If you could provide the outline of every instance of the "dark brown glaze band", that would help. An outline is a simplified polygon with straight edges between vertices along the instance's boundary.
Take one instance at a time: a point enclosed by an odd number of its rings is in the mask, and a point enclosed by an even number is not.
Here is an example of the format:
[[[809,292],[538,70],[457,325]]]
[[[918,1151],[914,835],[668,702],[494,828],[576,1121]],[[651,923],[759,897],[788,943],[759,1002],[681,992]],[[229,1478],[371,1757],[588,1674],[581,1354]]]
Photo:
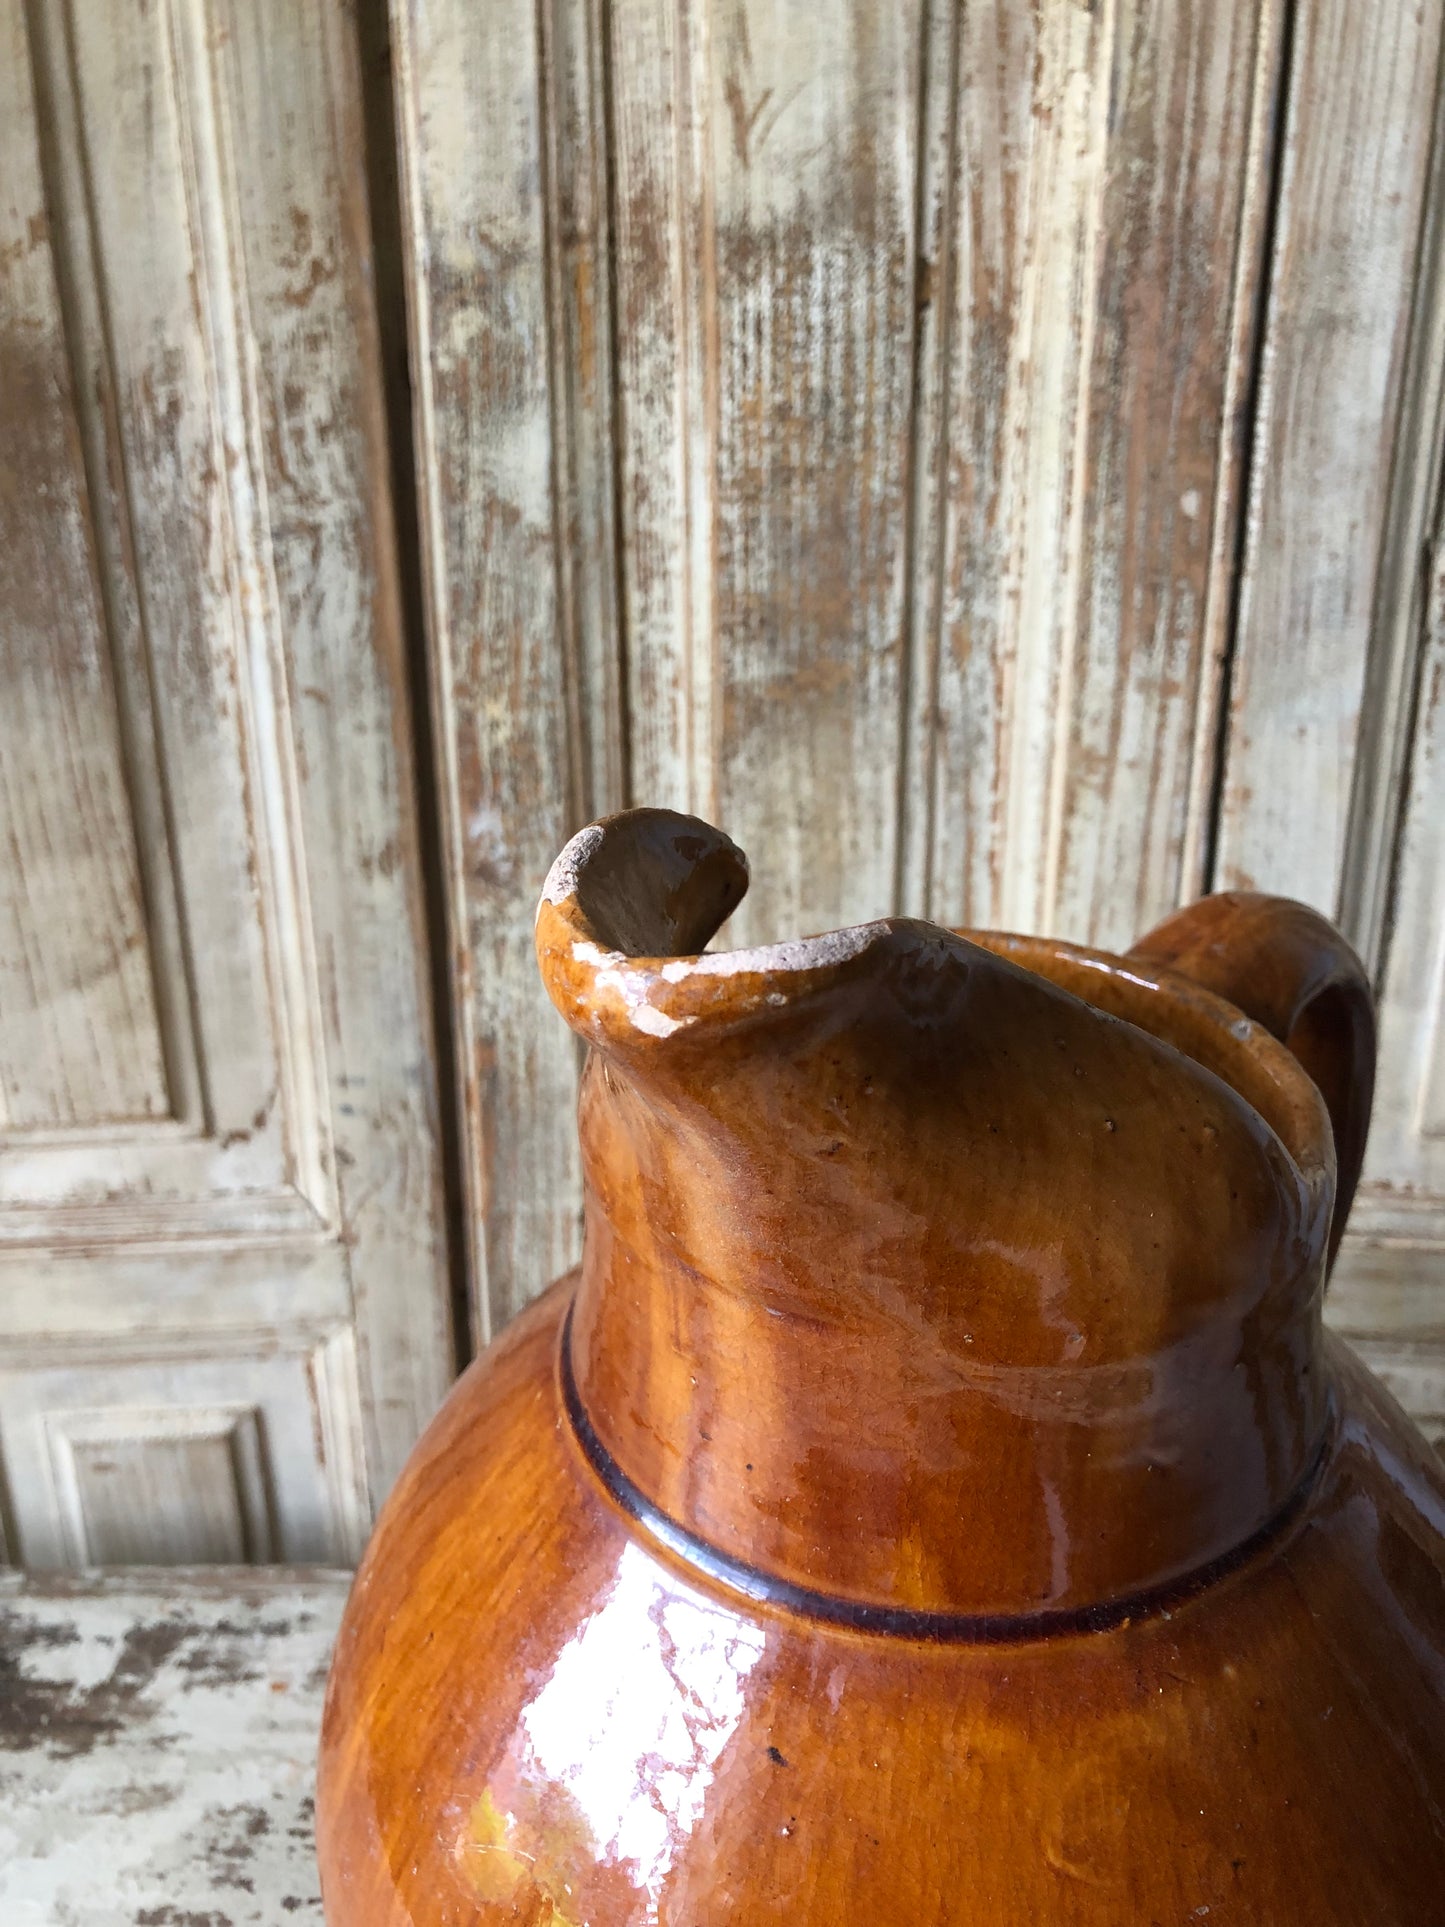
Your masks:
[[[733,1590],[751,1602],[873,1635],[938,1644],[999,1645],[1102,1632],[1176,1608],[1243,1567],[1275,1543],[1301,1515],[1327,1461],[1335,1428],[1333,1411],[1312,1464],[1276,1514],[1236,1547],[1168,1584],[1084,1607],[1019,1614],[972,1614],[882,1606],[807,1588],[729,1555],[668,1516],[637,1487],[611,1457],[592,1424],[581,1397],[572,1363],[572,1304],[562,1324],[558,1360],[561,1400],[577,1447],[611,1500],[672,1556],[708,1580]]]

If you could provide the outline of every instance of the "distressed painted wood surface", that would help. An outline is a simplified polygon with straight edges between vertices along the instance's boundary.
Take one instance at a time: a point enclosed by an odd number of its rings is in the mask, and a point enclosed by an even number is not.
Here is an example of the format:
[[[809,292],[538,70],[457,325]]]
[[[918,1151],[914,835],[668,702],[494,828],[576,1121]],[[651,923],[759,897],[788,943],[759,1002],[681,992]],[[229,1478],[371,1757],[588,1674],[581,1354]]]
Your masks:
[[[0,1132],[0,1511],[19,1561],[347,1557],[453,1369],[413,747],[374,298],[358,51],[350,8],[178,0],[95,9],[0,0],[0,315],[8,430],[0,443],[0,625],[8,701],[0,734],[0,1082],[8,1115]]]
[[[850,922],[884,907],[893,896],[906,598],[914,324],[918,295],[917,190],[921,76],[929,45],[921,6],[811,8],[730,3],[700,9],[651,0],[611,8],[612,140],[617,229],[619,488],[633,795],[700,811],[767,856],[732,927],[739,941],[790,935],[807,922]],[[848,771],[823,803],[817,780],[822,770]]]
[[[1364,1176],[1334,1294],[1334,1315],[1427,1423],[1445,1433],[1445,521],[1440,521],[1429,549],[1420,619],[1421,649],[1390,930],[1384,956],[1379,1090]]]
[[[337,1572],[248,1573],[223,1569],[49,1581],[0,1578],[0,1917],[11,1927],[319,1927],[322,1917],[314,1855],[314,1771],[325,1677],[349,1577]]]
[[[1267,111],[1276,77],[1278,10],[1248,4],[1222,8],[835,8],[822,34],[812,9],[615,7],[612,17],[623,625],[629,677],[631,794],[711,813],[769,859],[733,927],[740,941],[904,909],[1122,940],[1197,880],[1213,729],[1213,668],[1227,626],[1228,558],[1239,509],[1238,369],[1247,357],[1258,290]]]
[[[164,1116],[167,1106],[161,1041],[147,958],[144,908],[94,550],[86,508],[86,489],[53,255],[44,244],[49,221],[37,147],[21,140],[10,158],[0,209],[0,312],[4,317],[4,381],[0,388],[0,496],[6,540],[0,544],[0,687],[0,773],[5,849],[0,880],[0,1129]],[[0,127],[33,127],[36,113],[20,9],[8,7],[0,21]],[[43,478],[45,516],[18,512],[37,478]]]
[[[1294,10],[1263,355],[1253,436],[1248,534],[1233,655],[1216,833],[1218,885],[1288,890],[1336,916],[1373,968],[1381,1000],[1380,1069],[1367,1162],[1327,1309],[1435,1438],[1445,1409],[1445,1158],[1436,1066],[1445,1025],[1445,900],[1439,704],[1441,618],[1439,496],[1445,439],[1445,156],[1441,146],[1443,9],[1432,0],[1402,0],[1370,15],[1324,0]]]
[[[609,703],[582,665],[598,616],[577,582],[589,545],[571,510],[567,425],[570,367],[582,392],[599,379],[595,361],[562,356],[562,308],[595,346],[600,295],[590,280],[594,248],[564,254],[559,233],[560,163],[553,148],[557,55],[542,34],[550,13],[507,0],[462,14],[397,0],[392,23],[410,269],[418,470],[463,1125],[466,1145],[466,1211],[479,1338],[576,1258],[579,1171],[573,1119],[577,1059],[570,1039],[551,1022],[531,958],[531,916],[550,857],[591,812],[622,802],[620,789],[590,781],[581,723],[584,691],[595,762],[606,768]],[[598,512],[591,490],[578,502],[577,517]],[[566,164],[576,192],[586,156]],[[567,30],[586,36],[586,16],[575,15]],[[567,69],[580,89],[575,51]]]
[[[0,1368],[0,1440],[16,1559],[41,1570],[138,1563],[344,1561],[357,1555],[370,1527],[370,1510],[353,1332],[345,1327],[325,1338],[289,1333],[284,1326],[274,1334],[197,1332],[164,1357],[154,1338],[108,1345],[33,1343]]]
[[[1262,210],[1268,194],[1268,120],[1278,80],[1278,6],[1117,5],[1088,9],[1007,6],[958,10],[953,148],[941,184],[936,419],[926,422],[926,512],[916,555],[912,858],[914,904],[943,920],[1059,933],[1119,945],[1201,886],[1219,664],[1228,634],[1229,564],[1241,511],[1242,393],[1262,285]]]
[[[635,800],[701,809],[753,850],[757,883],[729,935],[764,939],[894,910],[1120,942],[1209,883],[1260,882],[1338,912],[1380,975],[1401,1113],[1382,1116],[1337,1314],[1373,1341],[1434,1345],[1445,1204],[1417,1076],[1439,1038],[1441,908],[1428,887],[1425,549],[1435,525],[1445,377],[1439,0],[1390,0],[1367,17],[1332,0],[767,4],[757,0],[390,0],[420,530],[475,1336],[483,1338],[577,1254],[576,1054],[541,998],[530,918],[549,857],[587,817]],[[0,726],[6,831],[36,889],[0,891],[1,1261],[47,1288],[6,1294],[5,1355],[32,1375],[0,1450],[49,1466],[56,1542],[110,1489],[119,1515],[166,1463],[209,1481],[176,1545],[260,1543],[243,1444],[282,1380],[312,1386],[317,1427],[297,1493],[327,1492],[339,1557],[451,1369],[412,755],[374,304],[354,21],[340,0],[306,11],[199,0],[89,12],[0,1],[7,47],[2,306],[38,402],[21,406],[26,487],[0,490],[20,697]],[[46,1417],[43,1395],[114,1358],[126,1391],[99,1431]],[[36,762],[31,712],[51,717],[65,759]],[[181,1439],[156,1422],[156,1398],[195,1402]],[[224,1358],[246,1381],[228,1403],[207,1373]],[[73,869],[99,879],[76,903],[53,880]],[[190,1389],[153,1390],[173,1350]]]
[[[1408,438],[1425,403],[1428,438],[1438,434],[1428,359],[1412,372],[1409,359],[1440,88],[1442,9],[1436,0],[1392,0],[1386,8],[1360,9],[1343,0],[1313,0],[1295,9],[1269,289],[1269,312],[1253,436],[1248,537],[1233,661],[1217,838],[1219,885],[1288,892],[1345,921],[1373,958],[1378,954],[1396,811],[1390,787],[1358,800],[1375,808],[1351,821],[1357,776],[1398,729],[1398,716],[1364,706],[1371,673],[1402,603],[1406,622],[1427,529],[1401,489]],[[1404,507],[1416,525],[1391,566],[1391,522]],[[1398,713],[1402,693],[1397,678],[1385,701]]]

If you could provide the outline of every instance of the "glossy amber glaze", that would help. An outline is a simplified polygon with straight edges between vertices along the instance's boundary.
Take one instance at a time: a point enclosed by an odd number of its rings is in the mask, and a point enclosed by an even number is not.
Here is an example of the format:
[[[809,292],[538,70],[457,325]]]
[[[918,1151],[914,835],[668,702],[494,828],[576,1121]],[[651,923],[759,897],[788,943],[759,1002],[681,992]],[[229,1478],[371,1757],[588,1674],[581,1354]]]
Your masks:
[[[555,866],[538,917],[538,952],[550,995],[592,1048],[580,1112],[589,1196],[584,1267],[537,1303],[460,1382],[389,1501],[347,1609],[327,1703],[318,1812],[324,1895],[332,1927],[519,1921],[546,1927],[799,1923],[1440,1922],[1445,1881],[1445,1479],[1430,1449],[1319,1318],[1334,1185],[1333,1134],[1307,1056],[1345,1146],[1363,1145],[1373,1050],[1358,964],[1322,919],[1269,899],[1206,899],[1121,960],[1039,940],[960,936],[900,919],[754,952],[699,955],[746,887],[743,859],[716,830],[663,812],[634,812],[582,833]]]

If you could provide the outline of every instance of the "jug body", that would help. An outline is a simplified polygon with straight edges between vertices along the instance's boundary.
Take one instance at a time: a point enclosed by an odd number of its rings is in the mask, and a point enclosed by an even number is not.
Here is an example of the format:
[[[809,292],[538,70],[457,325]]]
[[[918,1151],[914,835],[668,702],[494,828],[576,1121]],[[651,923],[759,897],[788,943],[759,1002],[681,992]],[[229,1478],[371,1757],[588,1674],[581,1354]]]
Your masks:
[[[1311,912],[1263,898],[1206,899],[1119,959],[1035,939],[959,935],[899,919],[748,953],[704,949],[746,887],[742,856],[704,823],[637,811],[582,832],[555,866],[538,917],[538,953],[553,1001],[591,1046],[580,1108],[588,1197],[584,1264],[536,1302],[462,1378],[389,1499],[348,1605],[328,1691],[318,1809],[324,1899],[333,1927],[447,1923],[940,1922],[1437,1921],[1445,1879],[1445,1476],[1434,1454],[1320,1316],[1326,1275],[1362,1155],[1374,1054],[1368,988],[1348,948]]]

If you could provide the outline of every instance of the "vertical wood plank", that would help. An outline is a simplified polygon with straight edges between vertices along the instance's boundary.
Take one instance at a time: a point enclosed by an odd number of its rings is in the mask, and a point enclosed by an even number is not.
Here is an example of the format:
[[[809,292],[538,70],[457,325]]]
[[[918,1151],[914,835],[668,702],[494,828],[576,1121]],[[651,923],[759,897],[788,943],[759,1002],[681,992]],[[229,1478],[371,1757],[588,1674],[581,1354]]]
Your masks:
[[[579,812],[587,819],[622,808],[629,799],[626,693],[619,629],[619,558],[616,501],[616,403],[606,24],[610,0],[550,0],[539,11],[544,90],[544,149],[547,200],[552,412],[552,433],[558,449],[557,566],[565,580],[563,640],[571,663],[569,723]]]
[[[688,810],[716,820],[719,810],[714,734],[714,636],[713,449],[708,334],[715,266],[710,114],[711,9],[705,0],[611,0],[609,42],[612,221],[616,258],[616,421],[622,613],[627,653],[629,754],[633,801]]]
[[[1423,643],[1408,787],[1405,793],[1392,926],[1382,981],[1379,1088],[1364,1176],[1366,1187],[1429,1197],[1435,1205],[1437,1237],[1445,1245],[1445,521],[1443,517],[1432,542],[1422,623]]]
[[[582,544],[597,559],[610,538],[593,499],[570,501],[569,402],[558,381],[570,372],[591,394],[606,377],[582,358],[562,359],[556,331],[572,313],[581,332],[599,318],[585,282],[597,250],[560,247],[559,209],[596,210],[595,162],[576,163],[576,123],[598,91],[584,19],[546,15],[515,0],[474,10],[393,0],[393,40],[407,225],[419,475],[436,739],[439,747],[478,1335],[482,1337],[576,1258],[580,1229],[574,1047],[542,994],[531,947],[532,916],[550,858],[585,817],[590,774],[617,783],[621,752],[607,741],[616,726],[590,712],[594,749],[586,753],[577,717],[608,679],[596,662],[610,570],[596,559],[579,592],[571,545],[590,516]],[[569,115],[567,162],[553,140],[560,38]],[[584,479],[601,465],[594,439],[578,455]]]
[[[1352,675],[1355,741],[1379,550],[1394,439],[1361,430],[1399,407],[1438,62],[1434,0],[1392,0],[1376,33],[1332,0],[1099,0],[1097,5],[919,0],[901,9],[728,0],[556,0],[484,10],[395,0],[433,653],[483,1299],[498,1320],[575,1251],[574,1067],[533,985],[529,915],[548,855],[585,814],[626,799],[699,809],[754,847],[756,885],[729,935],[745,942],[901,909],[1118,944],[1205,883],[1217,835],[1221,880],[1305,884],[1255,876],[1250,791],[1266,779],[1295,846],[1324,835],[1334,890],[1349,783],[1315,809],[1321,734],[1303,787],[1277,781],[1295,737],[1281,683],[1322,714]],[[1278,642],[1324,602],[1347,612],[1323,660]],[[1249,413],[1265,323],[1262,425],[1251,446]],[[1343,576],[1315,552],[1345,527]],[[1248,559],[1231,661],[1240,549]]]
[[[764,854],[753,893],[735,920],[740,938],[775,937],[870,917],[893,904],[905,622],[914,330],[918,281],[916,199],[926,12],[915,2],[887,8],[762,5],[714,7],[710,155],[715,183],[715,734],[719,815]]]
[[[741,941],[876,915],[893,900],[911,444],[917,176],[925,38],[922,8],[817,7],[626,0],[612,10],[624,587],[631,694],[633,784],[639,797],[709,810],[759,856],[753,888],[732,926]]]
[[[95,291],[86,308],[85,362],[94,371],[107,434],[92,463],[113,493],[116,655],[139,789],[147,794],[147,871],[182,911],[184,935],[164,930],[167,989],[179,1062],[196,1057],[184,1114],[190,1126],[242,1133],[281,1109],[285,1066],[308,1023],[304,1001],[293,1029],[271,1023],[277,957],[257,902],[265,903],[274,787],[261,777],[254,717],[268,724],[275,616],[260,501],[253,482],[241,288],[229,250],[221,140],[203,18],[192,0],[168,0],[166,5],[89,15],[68,4],[46,12],[52,95],[74,121],[60,170],[74,257]]]
[[[74,394],[71,352],[56,271],[39,147],[41,127],[31,83],[31,51],[19,0],[8,0],[0,9],[0,298],[4,329],[0,391],[0,742],[0,1127],[18,1131],[165,1117],[171,1107],[153,986],[133,820]]]
[[[1094,9],[986,5],[965,10],[959,60],[954,203],[947,261],[941,472],[914,603],[936,627],[916,632],[909,749],[915,766],[905,864],[912,902],[947,921],[1049,929],[1103,943],[1123,941],[1198,883],[1214,688],[1228,618],[1230,553],[1240,511],[1238,406],[1256,299],[1279,37],[1279,9],[1266,5],[1138,7],[1123,1]]]
[[[1341,0],[1312,0],[1296,10],[1282,176],[1251,487],[1248,549],[1241,595],[1218,832],[1217,886],[1279,890],[1337,914],[1392,469],[1400,430],[1402,391],[1440,64],[1442,12],[1436,0],[1398,0],[1364,11]]]
[[[1445,513],[1437,495],[1421,606],[1416,610],[1420,674],[1412,718],[1389,934],[1382,961],[1378,1080],[1364,1173],[1326,1304],[1331,1321],[1347,1332],[1432,1436],[1445,1409],[1445,1034]],[[1438,406],[1423,428],[1439,450],[1445,439],[1445,419]],[[1438,288],[1442,262],[1436,253],[1429,268]]]
[[[331,0],[299,18],[286,0],[214,0],[216,79],[235,167],[233,244],[242,255],[268,537],[297,766],[294,802],[302,845],[342,1236],[346,1239],[365,1415],[366,1469],[374,1502],[384,1495],[453,1374],[438,1116],[405,636],[401,615],[371,258],[358,51],[347,9]],[[341,1409],[338,1398],[317,1396],[322,1414]]]
[[[1056,813],[1044,878],[1044,912],[1050,926],[1105,945],[1123,945],[1203,884],[1182,868],[1187,845],[1203,855],[1187,814],[1204,803],[1195,786],[1196,738],[1213,736],[1210,644],[1228,626],[1230,581],[1214,558],[1232,556],[1243,507],[1229,403],[1242,400],[1230,379],[1249,358],[1263,264],[1259,254],[1267,143],[1252,138],[1251,109],[1267,115],[1275,102],[1278,9],[1247,0],[1180,0],[1179,5],[1120,5],[1098,255],[1097,316],[1091,348],[1075,658],[1070,673],[1072,722],[1055,779]]]
[[[1013,7],[1005,2],[964,11],[956,86],[952,197],[940,242],[948,264],[940,329],[950,349],[932,399],[938,410],[941,484],[933,506],[938,531],[920,529],[920,568],[933,581],[933,633],[915,637],[913,759],[927,803],[914,796],[907,868],[914,906],[942,920],[1029,927],[1039,922],[1051,742],[1061,702],[1059,680],[1069,635],[1070,532],[1079,509],[1073,480],[1082,370],[1090,327],[1112,24],[1111,9]]]
[[[1445,29],[1442,25],[1441,65],[1437,79],[1432,149],[1419,242],[1398,428],[1380,539],[1374,605],[1368,640],[1337,915],[1360,953],[1378,974],[1391,938],[1392,893],[1411,756],[1416,694],[1422,672],[1421,636],[1429,637],[1439,612],[1429,600],[1438,587],[1440,489],[1445,466]]]

